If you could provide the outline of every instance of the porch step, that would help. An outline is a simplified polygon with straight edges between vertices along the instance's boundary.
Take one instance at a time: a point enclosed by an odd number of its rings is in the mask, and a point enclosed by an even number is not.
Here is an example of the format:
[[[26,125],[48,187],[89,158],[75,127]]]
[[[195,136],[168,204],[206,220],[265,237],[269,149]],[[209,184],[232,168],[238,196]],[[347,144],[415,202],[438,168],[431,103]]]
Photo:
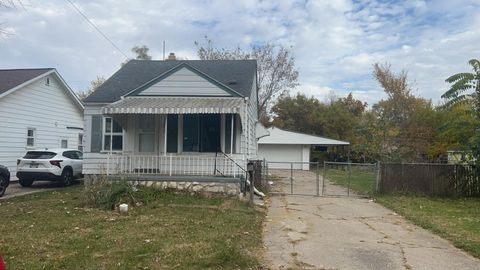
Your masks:
[[[122,174],[119,178],[123,179],[133,181],[161,181],[184,182],[211,182],[234,183],[240,183],[242,179],[238,177],[218,176],[196,176],[192,175],[182,176],[178,176],[156,175],[138,175],[134,174],[130,175],[126,174]],[[118,178],[114,175],[111,175],[110,178]]]

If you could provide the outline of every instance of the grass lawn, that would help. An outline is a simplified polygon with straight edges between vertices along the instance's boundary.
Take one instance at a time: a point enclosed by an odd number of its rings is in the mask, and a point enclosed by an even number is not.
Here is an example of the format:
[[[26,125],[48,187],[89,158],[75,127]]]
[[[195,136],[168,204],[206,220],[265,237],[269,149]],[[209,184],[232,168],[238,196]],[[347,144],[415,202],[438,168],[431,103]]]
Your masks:
[[[371,194],[374,190],[375,187],[376,175],[372,168],[364,169],[366,168],[358,168],[352,167],[351,177],[350,182],[350,189],[358,193],[365,194]],[[349,172],[346,170],[333,169],[329,168],[327,171],[326,178],[338,185],[346,187],[348,186]]]
[[[452,242],[455,246],[464,250],[476,257],[480,259],[480,198],[466,198],[458,199],[436,198],[412,195],[393,195],[379,195],[376,201],[393,210],[422,227],[430,230],[435,233]]]
[[[0,251],[6,262],[7,269],[174,269],[250,269],[259,268],[262,243],[261,232],[264,213],[249,206],[235,199],[221,198],[211,198],[187,195],[177,195],[172,192],[164,192],[155,200],[140,206],[131,208],[128,215],[120,215],[116,212],[83,207],[82,194],[83,186],[76,186],[55,191],[34,194],[0,201]]]

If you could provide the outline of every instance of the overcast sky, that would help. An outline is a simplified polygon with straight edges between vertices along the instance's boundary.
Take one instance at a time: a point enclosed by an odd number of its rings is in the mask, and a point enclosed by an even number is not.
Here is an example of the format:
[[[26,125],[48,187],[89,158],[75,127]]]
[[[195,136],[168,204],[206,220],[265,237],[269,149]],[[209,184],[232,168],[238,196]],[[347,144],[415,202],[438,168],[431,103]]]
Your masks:
[[[376,62],[389,62],[396,71],[407,69],[416,94],[439,102],[440,96],[449,86],[443,81],[451,74],[471,70],[466,61],[472,58],[480,58],[480,0],[389,1],[341,0],[295,1],[256,1],[252,0],[232,1],[202,1],[186,0],[164,1],[88,1],[72,0],[122,51],[132,57],[130,50],[133,46],[145,44],[150,48],[153,59],[162,59],[162,41],[166,41],[167,52],[175,52],[177,56],[188,59],[197,59],[194,41],[202,41],[206,34],[220,47],[234,47],[238,45],[247,48],[252,44],[274,43],[292,47],[300,75],[298,91],[324,99],[332,89],[340,96],[353,92],[355,97],[372,104],[383,97],[383,92],[371,76],[372,64]],[[66,0],[24,0],[24,8],[0,8],[0,26],[9,34],[0,36],[0,68],[18,68],[55,67],[74,90],[84,90],[97,75],[109,76],[117,70],[125,58],[81,17]]]

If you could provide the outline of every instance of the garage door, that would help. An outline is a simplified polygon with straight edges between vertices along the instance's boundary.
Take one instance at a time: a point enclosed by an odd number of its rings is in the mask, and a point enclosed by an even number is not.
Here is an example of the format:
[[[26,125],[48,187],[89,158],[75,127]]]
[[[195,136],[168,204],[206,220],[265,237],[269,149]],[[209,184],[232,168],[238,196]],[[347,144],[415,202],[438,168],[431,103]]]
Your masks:
[[[269,161],[269,167],[275,169],[290,169],[290,162],[302,162],[302,145],[283,145],[267,144],[259,144],[258,152],[258,156]],[[302,169],[302,164],[293,164],[294,169]],[[283,163],[274,163],[276,162],[285,162]]]

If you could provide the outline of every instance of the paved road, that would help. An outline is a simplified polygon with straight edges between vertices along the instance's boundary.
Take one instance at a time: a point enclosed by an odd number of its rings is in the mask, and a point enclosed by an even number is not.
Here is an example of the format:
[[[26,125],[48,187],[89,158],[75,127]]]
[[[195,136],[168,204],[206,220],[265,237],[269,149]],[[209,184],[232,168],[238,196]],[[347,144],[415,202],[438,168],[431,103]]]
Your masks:
[[[427,231],[412,224],[388,209],[367,199],[340,197],[319,197],[292,195],[280,195],[271,197],[265,229],[266,256],[272,269],[285,269],[289,268],[298,269],[480,269],[480,261],[454,247],[447,241]],[[295,181],[303,191],[311,191],[315,185],[313,181],[314,177],[310,172],[305,172],[296,175]],[[289,190],[289,182],[285,180],[275,188]],[[340,187],[327,183],[327,189],[341,192]],[[286,176],[287,171],[273,171],[275,175]]]

